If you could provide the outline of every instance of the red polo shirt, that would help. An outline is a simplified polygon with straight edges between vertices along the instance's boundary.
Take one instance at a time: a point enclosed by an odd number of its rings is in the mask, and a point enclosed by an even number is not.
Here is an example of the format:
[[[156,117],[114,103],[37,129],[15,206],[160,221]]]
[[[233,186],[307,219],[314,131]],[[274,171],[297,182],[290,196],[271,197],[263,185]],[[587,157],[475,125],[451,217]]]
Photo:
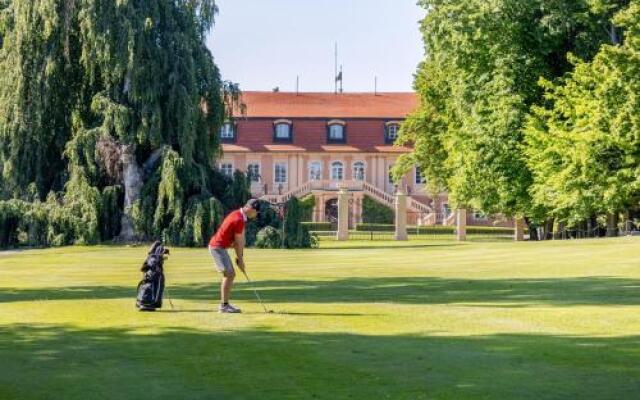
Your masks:
[[[228,248],[232,246],[235,240],[235,235],[243,233],[245,226],[245,217],[241,210],[236,210],[228,215],[209,242],[209,247],[222,248]]]

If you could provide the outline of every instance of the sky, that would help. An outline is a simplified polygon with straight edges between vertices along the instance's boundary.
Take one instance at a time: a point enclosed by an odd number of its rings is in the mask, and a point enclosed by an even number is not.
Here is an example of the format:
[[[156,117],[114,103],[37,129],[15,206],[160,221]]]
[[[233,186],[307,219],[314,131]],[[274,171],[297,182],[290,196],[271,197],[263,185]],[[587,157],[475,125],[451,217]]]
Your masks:
[[[214,28],[207,42],[224,79],[239,83],[241,90],[271,90],[277,86],[282,91],[296,91],[296,76],[300,77],[300,91],[330,92],[334,90],[334,45],[338,43],[338,65],[343,65],[343,86],[345,92],[373,92],[375,76],[378,80],[378,91],[412,91],[413,75],[424,53],[418,22],[426,12],[416,4],[416,0],[217,0],[219,11]]]

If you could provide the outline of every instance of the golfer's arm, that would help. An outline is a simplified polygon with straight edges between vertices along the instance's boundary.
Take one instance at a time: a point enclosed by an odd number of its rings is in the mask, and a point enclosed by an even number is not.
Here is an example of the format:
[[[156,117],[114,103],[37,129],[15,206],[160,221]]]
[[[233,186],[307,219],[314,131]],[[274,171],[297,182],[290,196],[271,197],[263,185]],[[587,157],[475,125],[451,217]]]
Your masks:
[[[245,244],[244,231],[243,232],[239,234],[235,234],[235,238],[234,247],[237,259],[241,260],[242,262],[243,258],[243,252]]]

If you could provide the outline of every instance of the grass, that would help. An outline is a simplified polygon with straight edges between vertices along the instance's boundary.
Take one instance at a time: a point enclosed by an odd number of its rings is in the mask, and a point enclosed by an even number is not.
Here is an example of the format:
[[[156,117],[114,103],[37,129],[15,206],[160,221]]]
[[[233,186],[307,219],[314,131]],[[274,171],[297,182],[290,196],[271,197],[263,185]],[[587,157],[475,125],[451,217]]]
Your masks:
[[[247,283],[237,284],[234,301],[246,312],[241,315],[217,315],[218,277],[214,272],[207,251],[202,249],[174,249],[166,265],[169,288],[176,310],[167,308],[155,313],[137,313],[133,307],[139,267],[146,249],[141,247],[75,247],[0,254],[0,399],[350,399],[628,399],[640,397],[640,269],[638,259],[639,238],[529,243],[458,243],[437,240],[401,242],[322,242],[322,248],[308,251],[250,250],[246,253],[250,275],[275,314],[263,315]]]

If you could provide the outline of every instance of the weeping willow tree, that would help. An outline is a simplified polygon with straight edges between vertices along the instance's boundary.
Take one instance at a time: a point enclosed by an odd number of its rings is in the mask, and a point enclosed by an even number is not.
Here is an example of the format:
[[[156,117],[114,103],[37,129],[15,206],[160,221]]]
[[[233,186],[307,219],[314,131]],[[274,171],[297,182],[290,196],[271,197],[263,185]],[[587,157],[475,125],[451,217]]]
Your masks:
[[[216,131],[238,96],[237,86],[221,81],[219,72],[204,41],[213,24],[216,7],[213,0],[165,0],[145,1],[123,0],[0,0],[0,149],[3,197],[44,201],[52,191],[61,193],[60,205],[83,204],[83,214],[92,215],[82,223],[95,228],[94,235],[86,235],[85,242],[93,242],[118,230],[123,240],[147,237],[162,237],[174,243],[200,244],[219,218],[222,206],[215,199],[226,191],[218,186],[213,166],[220,149]]]

